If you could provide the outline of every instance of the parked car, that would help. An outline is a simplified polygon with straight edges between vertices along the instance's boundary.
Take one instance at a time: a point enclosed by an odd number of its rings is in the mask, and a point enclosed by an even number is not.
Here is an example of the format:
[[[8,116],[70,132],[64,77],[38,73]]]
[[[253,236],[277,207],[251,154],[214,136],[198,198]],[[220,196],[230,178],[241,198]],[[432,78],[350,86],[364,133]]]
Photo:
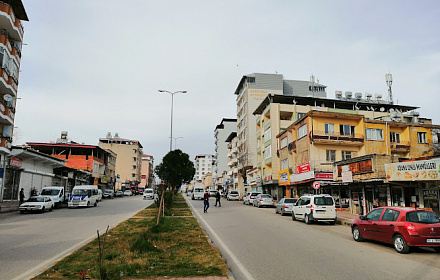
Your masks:
[[[360,242],[366,239],[379,241],[384,243],[393,244],[396,251],[403,254],[410,252],[412,247],[430,247],[434,248],[436,252],[440,252],[440,223],[439,218],[432,210],[424,209],[419,209],[399,207],[381,207],[373,210],[366,215],[355,219],[351,225],[353,238],[356,241]]]
[[[120,190],[116,190],[115,195],[113,196],[118,197],[123,197],[124,195],[124,193]]]
[[[216,195],[218,191],[216,190],[210,190],[209,193],[210,197],[216,197]]]
[[[39,195],[41,196],[34,196],[30,197],[27,201],[19,205],[19,210],[21,214],[27,212],[43,212],[46,210],[51,211],[54,207],[54,203],[52,199],[47,196],[43,196]]]
[[[191,196],[192,192],[192,189],[187,189],[186,194],[186,196]]]
[[[292,209],[297,200],[296,198],[283,198],[276,204],[276,208],[275,212],[276,214],[280,213],[283,217],[286,214],[292,214]]]
[[[303,220],[307,225],[315,221],[318,222],[328,222],[331,224],[335,224],[336,220],[336,216],[335,203],[333,198],[331,195],[325,194],[315,195],[311,194],[307,194],[300,197],[293,207],[292,212],[292,220]]]
[[[103,197],[103,193],[101,189],[98,189],[98,201],[102,201]]]
[[[154,199],[154,190],[151,188],[147,188],[143,193],[143,198],[144,200],[149,199]]]
[[[257,207],[259,208],[264,206],[269,207],[274,207],[275,203],[275,201],[271,195],[267,194],[258,194],[253,201],[253,206]]]
[[[261,194],[261,192],[248,192],[244,198],[243,199],[243,203],[249,205],[253,205],[253,201],[257,195]]]
[[[61,204],[68,200],[66,198],[65,200],[64,191],[64,187],[56,186],[47,186],[42,188],[41,195],[50,197],[53,202],[54,202],[55,208],[59,208]]]
[[[132,190],[128,189],[127,188],[124,192],[124,196],[132,196],[133,195]]]
[[[227,196],[227,200],[229,201],[233,200],[237,200],[238,202],[239,198],[239,194],[238,191],[229,191],[228,195]]]
[[[192,200],[199,199],[203,200],[205,190],[203,184],[196,184],[196,185],[193,189],[192,196]]]
[[[112,190],[104,190],[103,194],[103,198],[113,199],[115,194],[114,195],[114,191]]]

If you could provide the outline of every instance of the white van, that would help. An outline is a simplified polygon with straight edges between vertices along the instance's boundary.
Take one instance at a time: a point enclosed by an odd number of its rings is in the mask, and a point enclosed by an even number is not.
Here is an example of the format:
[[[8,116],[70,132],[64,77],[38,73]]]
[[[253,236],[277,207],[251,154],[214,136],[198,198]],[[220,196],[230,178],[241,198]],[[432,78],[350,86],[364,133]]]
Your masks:
[[[314,194],[305,194],[300,197],[297,201],[292,208],[292,220],[303,220],[307,224],[314,222],[328,222],[333,225],[335,224],[337,217],[335,206],[335,202],[332,196],[328,194],[312,195]]]
[[[205,189],[203,184],[196,184],[193,189],[192,196],[192,200],[198,199],[202,199],[203,201]]]
[[[68,204],[68,208],[77,207],[81,207],[79,206],[86,207],[94,206],[96,207],[98,203],[98,187],[95,185],[80,185],[74,187],[71,195],[69,198]]]
[[[55,208],[59,208],[61,204],[65,201],[64,192],[64,187],[58,186],[46,186],[48,187],[43,187],[41,191],[41,195],[50,197],[53,202],[54,202]]]

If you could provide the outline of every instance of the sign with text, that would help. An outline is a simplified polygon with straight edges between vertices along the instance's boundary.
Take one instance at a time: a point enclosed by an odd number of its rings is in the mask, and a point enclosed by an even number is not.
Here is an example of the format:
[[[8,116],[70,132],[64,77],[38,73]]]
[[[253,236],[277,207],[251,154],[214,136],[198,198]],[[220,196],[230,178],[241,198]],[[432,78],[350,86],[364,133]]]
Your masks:
[[[333,180],[333,173],[315,173],[315,179],[324,180]]]
[[[21,159],[17,157],[11,157],[10,161],[10,165],[13,166],[18,167],[22,167],[22,159]]]
[[[279,185],[288,185],[290,182],[289,169],[285,169],[278,172],[278,177]]]
[[[299,174],[309,172],[311,171],[310,162],[305,163],[300,165],[297,165],[297,174]]]
[[[393,163],[389,164],[385,164],[386,178],[390,181],[409,181],[407,180],[416,181],[440,180],[440,159],[433,159],[431,160],[425,160],[406,162]]]
[[[353,182],[353,179],[352,172],[350,171],[346,172],[342,172],[342,182]]]

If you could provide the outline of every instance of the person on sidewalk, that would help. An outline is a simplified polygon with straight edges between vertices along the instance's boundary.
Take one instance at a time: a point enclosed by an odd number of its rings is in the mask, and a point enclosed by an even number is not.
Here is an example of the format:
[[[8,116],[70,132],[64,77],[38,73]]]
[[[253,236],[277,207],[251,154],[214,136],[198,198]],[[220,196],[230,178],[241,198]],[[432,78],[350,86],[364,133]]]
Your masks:
[[[221,199],[220,193],[218,190],[215,195],[216,200],[215,205],[216,207],[218,203],[219,208],[220,206],[221,208],[221,203],[220,199]]]
[[[20,206],[23,202],[24,203],[25,196],[24,193],[24,189],[23,187],[20,191],[19,196],[20,202]]]
[[[204,197],[204,213],[207,213],[207,211],[209,207],[209,195],[208,190],[205,190]]]

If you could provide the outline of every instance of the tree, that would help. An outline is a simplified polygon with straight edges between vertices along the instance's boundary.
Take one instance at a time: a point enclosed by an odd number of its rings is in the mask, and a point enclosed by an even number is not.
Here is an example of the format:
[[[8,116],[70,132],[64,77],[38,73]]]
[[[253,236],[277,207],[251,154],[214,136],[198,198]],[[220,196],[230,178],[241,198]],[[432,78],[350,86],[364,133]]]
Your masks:
[[[162,163],[155,167],[155,173],[161,180],[166,182],[175,192],[183,183],[190,183],[194,176],[195,170],[193,162],[189,160],[189,155],[178,149],[170,152],[162,159]]]

